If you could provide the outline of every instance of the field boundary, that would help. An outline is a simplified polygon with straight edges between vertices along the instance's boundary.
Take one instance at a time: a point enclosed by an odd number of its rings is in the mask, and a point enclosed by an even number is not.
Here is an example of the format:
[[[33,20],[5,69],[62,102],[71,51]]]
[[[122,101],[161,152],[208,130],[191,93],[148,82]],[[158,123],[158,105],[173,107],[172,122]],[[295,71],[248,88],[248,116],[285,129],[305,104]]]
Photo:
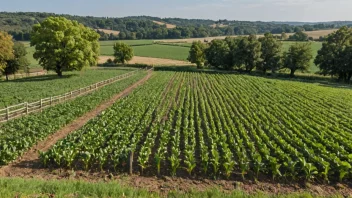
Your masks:
[[[147,66],[146,68],[138,69],[134,71],[119,75],[109,79],[98,82],[88,86],[71,91],[60,95],[44,98],[34,102],[28,103],[30,102],[25,102],[20,104],[9,106],[3,109],[0,109],[0,124],[16,118],[35,112],[40,111],[48,107],[70,100],[97,90],[98,89],[105,86],[120,80],[128,78],[134,75],[142,70],[148,70]]]

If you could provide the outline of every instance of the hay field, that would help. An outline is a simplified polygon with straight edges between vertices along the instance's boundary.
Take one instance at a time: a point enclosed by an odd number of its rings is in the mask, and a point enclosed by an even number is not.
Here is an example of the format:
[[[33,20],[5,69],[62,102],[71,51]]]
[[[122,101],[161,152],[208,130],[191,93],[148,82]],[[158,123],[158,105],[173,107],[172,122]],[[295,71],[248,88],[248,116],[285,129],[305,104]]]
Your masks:
[[[96,29],[98,30],[108,34],[119,35],[120,31],[111,30],[105,29]]]
[[[176,25],[170,24],[158,21],[152,21],[155,23],[159,25],[165,25],[166,24],[166,28],[171,29],[176,28]]]

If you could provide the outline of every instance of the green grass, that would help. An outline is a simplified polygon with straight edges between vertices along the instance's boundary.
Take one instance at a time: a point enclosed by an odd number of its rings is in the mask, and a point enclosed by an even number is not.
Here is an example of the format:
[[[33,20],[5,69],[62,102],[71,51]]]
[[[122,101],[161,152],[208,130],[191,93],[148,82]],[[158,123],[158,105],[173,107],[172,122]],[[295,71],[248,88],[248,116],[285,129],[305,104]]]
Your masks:
[[[189,50],[189,48],[176,46],[153,44],[155,45],[136,46],[132,46],[134,53],[135,56],[150,57],[157,58],[161,58],[177,60],[186,60],[188,56]],[[101,55],[113,55],[113,51],[112,46],[101,46]]]
[[[123,40],[121,41],[100,41],[100,45],[103,46],[111,46],[115,43],[118,42],[122,42],[132,46],[135,45],[146,45],[151,44],[149,45],[153,44],[153,40]]]
[[[83,181],[72,181],[68,180],[54,181],[47,181],[35,179],[9,178],[0,178],[0,194],[2,198],[19,197],[54,197],[58,198],[69,197],[97,197],[101,198],[110,197],[126,197],[130,198],[135,197],[164,197],[157,193],[149,192],[143,189],[138,189],[124,186],[117,182],[104,182],[90,183]],[[254,193],[249,195],[239,190],[233,191],[228,193],[224,193],[217,189],[207,189],[203,192],[193,190],[185,193],[179,192],[170,192],[164,196],[166,197],[186,197],[201,198],[205,197],[214,198],[218,198],[222,197],[229,198],[237,198],[241,197],[252,198],[258,198],[262,197],[267,198],[271,197],[280,198],[307,198],[314,197],[310,194],[306,193],[279,195],[268,195],[264,193]]]
[[[95,70],[89,69],[79,72],[65,72],[63,78],[59,78],[56,74],[51,74],[43,76],[37,76],[14,80],[8,82],[4,81],[0,82],[0,108],[3,107],[20,103],[25,102],[29,102],[39,100],[42,98],[58,95],[83,87],[87,86],[106,79],[131,71],[133,69],[122,69],[100,70]]]

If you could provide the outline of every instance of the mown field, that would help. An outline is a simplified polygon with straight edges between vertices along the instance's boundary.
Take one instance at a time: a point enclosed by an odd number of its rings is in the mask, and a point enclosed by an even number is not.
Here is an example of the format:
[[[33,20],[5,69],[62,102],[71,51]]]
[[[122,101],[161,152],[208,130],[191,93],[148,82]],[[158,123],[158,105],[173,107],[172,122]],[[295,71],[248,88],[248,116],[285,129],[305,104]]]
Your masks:
[[[149,57],[156,58],[162,58],[176,60],[186,61],[189,53],[189,48],[191,47],[191,43],[162,43],[153,44],[154,41],[150,40],[124,40],[124,42],[132,46],[135,56]],[[109,56],[113,55],[113,50],[112,46],[116,41],[100,41],[101,49],[101,55],[105,56]],[[40,68],[37,62],[33,57],[34,48],[29,46],[26,42],[28,54],[27,56],[31,63],[30,67],[33,69],[36,68]],[[314,58],[317,54],[317,52],[322,46],[322,42],[311,42],[312,46],[312,51]],[[320,70],[318,68],[314,63],[314,60],[311,60],[311,66],[309,72],[314,73]],[[288,50],[289,46],[295,42],[283,42],[283,50]]]
[[[73,132],[66,138],[58,142],[48,152],[40,154],[43,166],[91,170],[105,170],[111,172],[124,172],[131,159],[129,153],[133,151],[133,172],[144,175],[191,176],[235,180],[244,179],[273,180],[280,181],[287,179],[295,181],[349,181],[352,177],[352,100],[352,90],[326,87],[315,84],[269,79],[244,75],[207,73],[158,71],[154,73],[153,77],[127,97],[117,102],[103,114],[94,119],[77,131]]]
[[[132,68],[126,68],[122,69],[111,69],[107,70],[99,69],[96,70],[90,69],[78,72],[66,72],[63,78],[58,77],[56,74],[51,74],[42,76],[38,76],[14,80],[8,82],[4,81],[0,81],[0,102],[0,108],[25,102],[31,102],[39,100],[42,98],[59,95],[70,91],[90,85],[95,83],[101,81],[129,72],[133,70]]]

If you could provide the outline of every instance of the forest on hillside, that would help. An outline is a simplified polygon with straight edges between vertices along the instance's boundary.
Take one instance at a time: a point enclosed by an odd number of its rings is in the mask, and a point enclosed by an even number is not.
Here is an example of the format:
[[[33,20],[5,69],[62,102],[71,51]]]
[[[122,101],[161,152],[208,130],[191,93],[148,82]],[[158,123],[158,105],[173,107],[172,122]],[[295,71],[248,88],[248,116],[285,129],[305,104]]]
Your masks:
[[[220,20],[216,21],[212,20],[194,19],[168,18],[163,18],[144,16],[138,16],[118,18],[104,17],[81,16],[67,15],[62,15],[51,13],[27,12],[0,12],[0,31],[5,31],[12,35],[15,40],[29,40],[32,27],[34,24],[39,23],[49,16],[62,16],[71,20],[75,20],[85,25],[94,29],[105,29],[119,31],[119,34],[110,34],[100,31],[101,40],[118,40],[153,39],[169,39],[192,38],[198,38],[212,36],[242,35],[257,34],[261,34],[269,32],[275,34],[280,34],[283,32],[289,33],[301,31],[309,31],[327,29],[337,28],[343,25],[352,25],[352,22],[336,22],[313,24],[300,24],[298,25],[275,22],[259,22]],[[157,24],[152,21],[156,21],[176,25],[176,28],[168,28],[164,25]]]

